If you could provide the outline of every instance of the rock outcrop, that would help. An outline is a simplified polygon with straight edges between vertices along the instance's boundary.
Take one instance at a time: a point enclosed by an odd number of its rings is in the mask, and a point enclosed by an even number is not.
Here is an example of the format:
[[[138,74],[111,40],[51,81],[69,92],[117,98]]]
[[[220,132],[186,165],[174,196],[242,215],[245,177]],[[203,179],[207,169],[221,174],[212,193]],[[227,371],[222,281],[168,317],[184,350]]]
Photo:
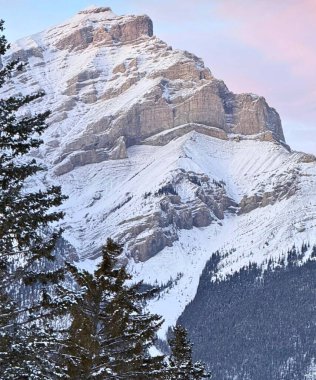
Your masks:
[[[64,36],[55,43],[56,48],[69,51],[86,49],[91,45],[97,46],[100,45],[104,46],[105,45],[112,46],[118,44],[125,44],[132,43],[145,36],[151,37],[153,34],[153,27],[151,19],[147,16],[123,17],[115,17],[109,8],[98,8],[85,11],[79,12],[78,16],[85,16],[80,18],[80,23],[74,31]],[[106,16],[106,24],[95,27],[90,24],[90,15],[95,15],[100,13]]]
[[[193,130],[223,139],[230,135],[258,136],[260,140],[268,136],[274,142],[285,142],[279,115],[275,110],[269,107],[264,98],[249,94],[236,95],[229,91],[223,82],[214,78],[209,69],[205,68],[203,61],[188,52],[175,50],[154,36],[152,22],[148,16],[117,16],[107,7],[91,8],[81,12],[67,22],[16,44],[12,52],[12,57],[29,61],[30,70],[14,79],[20,87],[29,87],[31,81],[34,89],[43,88],[49,96],[48,104],[52,107],[51,125],[47,140],[47,150],[59,176],[77,167],[106,160],[126,158],[126,148],[138,144],[163,144]]]
[[[299,188],[300,171],[297,167],[284,175],[284,173],[272,179],[268,179],[273,183],[263,183],[257,188],[258,192],[256,194],[250,195],[245,194],[241,200],[239,206],[239,214],[247,213],[259,207],[265,207],[268,205],[272,205],[279,201],[288,198],[287,199],[295,195]]]
[[[153,26],[148,16],[117,16],[108,8],[92,7],[81,12],[65,23],[17,42],[6,60],[19,57],[28,63],[28,68],[12,78],[4,94],[15,92],[27,93],[41,89],[47,93],[43,100],[33,105],[35,111],[52,110],[48,129],[44,135],[44,145],[32,153],[47,165],[50,174],[42,180],[60,183],[75,202],[66,202],[65,238],[76,248],[81,257],[96,257],[107,236],[111,236],[125,245],[127,255],[138,261],[145,262],[167,248],[176,245],[184,231],[222,228],[228,219],[245,218],[279,203],[294,200],[300,189],[303,172],[313,166],[314,156],[291,152],[285,142],[279,114],[261,97],[251,94],[233,94],[226,86],[224,82],[216,79],[201,59],[185,51],[175,50],[153,35]],[[280,170],[274,162],[279,162]],[[261,148],[265,153],[262,159]]]
[[[315,260],[316,232],[316,158],[312,155],[292,151],[285,143],[279,114],[261,97],[251,94],[234,94],[205,67],[201,59],[185,51],[175,50],[153,35],[152,21],[146,16],[117,16],[108,8],[92,7],[81,12],[65,23],[12,44],[11,54],[4,61],[19,57],[28,63],[26,69],[9,79],[6,87],[1,89],[1,97],[44,90],[46,95],[25,110],[27,114],[51,110],[48,128],[43,135],[44,144],[29,154],[47,168],[26,184],[31,187],[61,186],[64,194],[68,197],[60,207],[65,216],[59,225],[64,231],[58,249],[68,261],[78,261],[80,268],[92,270],[104,244],[109,237],[125,245],[121,258],[136,282],[141,281],[161,289],[157,298],[150,300],[148,306],[153,313],[163,314],[164,322],[160,337],[164,338],[170,326],[174,325],[186,305],[194,298],[202,271],[208,259],[216,257],[216,282],[252,263],[267,266],[271,258],[279,263],[293,245],[304,250],[304,260]]]
[[[173,242],[178,240],[178,231],[184,229],[190,230],[194,227],[207,227],[213,222],[220,223],[224,218],[224,212],[229,211],[235,214],[237,204],[228,196],[225,190],[225,185],[223,182],[211,181],[208,176],[182,170],[173,173],[172,181],[165,183],[154,193],[146,193],[142,196],[149,202],[158,204],[156,211],[135,218],[127,219],[120,223],[123,232],[118,235],[118,239],[126,244],[126,248],[132,257],[137,261],[145,261],[159,252],[167,246],[172,246]],[[190,193],[190,199],[184,199],[179,195],[177,189],[188,188]]]

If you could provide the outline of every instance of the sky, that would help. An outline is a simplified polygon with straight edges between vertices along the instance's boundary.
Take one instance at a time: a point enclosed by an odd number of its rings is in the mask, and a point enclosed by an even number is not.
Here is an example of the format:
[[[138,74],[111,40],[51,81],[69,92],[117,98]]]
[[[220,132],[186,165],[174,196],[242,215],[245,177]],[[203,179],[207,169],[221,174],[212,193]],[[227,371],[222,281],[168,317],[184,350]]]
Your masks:
[[[249,92],[264,96],[270,105],[277,109],[281,117],[286,140],[294,150],[300,150],[316,154],[316,0],[135,0],[0,0],[0,17],[5,20],[6,29],[5,34],[10,41],[32,34],[64,21],[79,11],[91,5],[110,6],[115,14],[148,14],[153,20],[155,34],[174,48],[178,48],[192,52],[202,58],[215,77],[224,80],[229,89],[236,93]]]

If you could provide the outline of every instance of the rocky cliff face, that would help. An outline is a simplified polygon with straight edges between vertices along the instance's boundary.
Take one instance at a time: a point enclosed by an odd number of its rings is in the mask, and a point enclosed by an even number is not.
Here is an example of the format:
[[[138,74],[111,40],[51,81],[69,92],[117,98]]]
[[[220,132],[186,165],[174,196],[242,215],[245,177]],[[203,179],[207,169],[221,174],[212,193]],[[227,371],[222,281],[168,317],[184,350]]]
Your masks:
[[[69,197],[63,206],[66,216],[62,226],[65,230],[64,237],[72,248],[73,258],[77,254],[83,266],[99,255],[100,247],[109,236],[123,243],[130,268],[136,277],[150,283],[169,283],[169,279],[176,279],[174,288],[168,289],[151,306],[153,311],[172,310],[164,315],[167,326],[173,324],[186,304],[194,297],[200,273],[213,251],[224,249],[219,272],[224,276],[250,261],[259,261],[287,250],[295,241],[298,247],[304,242],[315,243],[316,197],[316,172],[315,157],[291,151],[286,145],[279,115],[263,98],[252,94],[234,94],[205,67],[202,60],[189,53],[173,49],[153,35],[152,21],[146,16],[117,16],[108,8],[88,8],[63,24],[19,41],[12,45],[11,55],[6,59],[19,57],[29,63],[27,69],[12,79],[2,96],[18,92],[25,93],[41,89],[46,92],[45,98],[25,112],[52,110],[43,146],[32,153],[48,167],[48,173],[38,177],[36,183],[58,183]]]
[[[175,50],[154,36],[152,22],[147,16],[117,16],[108,8],[91,8],[81,12],[67,22],[40,34],[18,42],[13,48],[12,56],[29,62],[29,69],[15,79],[22,88],[44,89],[48,95],[46,105],[52,110],[51,127],[47,135],[45,156],[49,155],[57,175],[61,175],[79,166],[114,159],[126,158],[126,148],[143,142],[162,132],[175,129],[172,136],[181,134],[183,130],[196,129],[195,125],[199,124],[198,131],[227,139],[227,134],[257,135],[260,140],[268,131],[272,141],[285,142],[280,119],[276,111],[268,106],[264,98],[247,94],[236,95],[230,92],[222,81],[216,80],[200,59],[189,53]]]

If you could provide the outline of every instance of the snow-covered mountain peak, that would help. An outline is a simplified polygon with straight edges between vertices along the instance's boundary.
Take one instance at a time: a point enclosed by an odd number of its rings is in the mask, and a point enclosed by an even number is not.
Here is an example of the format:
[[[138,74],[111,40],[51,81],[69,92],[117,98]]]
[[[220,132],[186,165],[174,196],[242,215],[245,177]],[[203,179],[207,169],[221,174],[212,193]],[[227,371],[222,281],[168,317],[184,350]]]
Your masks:
[[[148,16],[137,16],[133,15],[121,16],[116,15],[109,7],[101,7],[91,6],[79,12],[71,18],[60,24],[35,35],[21,39],[12,45],[12,51],[15,56],[20,56],[21,59],[26,60],[32,55],[36,55],[36,49],[42,50],[49,50],[54,49],[71,51],[76,50],[81,50],[98,46],[104,46],[114,44],[128,44],[140,39],[148,38],[153,35],[153,29],[152,22]]]
[[[38,154],[46,158],[59,176],[80,166],[112,159],[126,159],[128,147],[139,144],[164,145],[174,138],[194,131],[226,140],[234,136],[239,139],[249,136],[265,141],[285,142],[280,118],[276,111],[268,106],[264,98],[248,94],[236,95],[229,91],[223,82],[215,79],[201,59],[187,52],[173,49],[153,35],[152,22],[148,16],[116,16],[110,9],[93,7],[79,13],[64,23],[18,42],[12,49],[11,57],[19,57],[29,63],[29,69],[12,80],[21,93],[43,89],[48,95],[38,107],[52,110],[49,129],[46,134],[45,145]]]
[[[111,8],[105,7],[90,7],[82,11],[64,23],[56,27],[52,28],[46,32],[46,38],[58,49],[75,50],[89,48],[95,46],[102,46],[114,44],[128,44],[142,38],[151,37],[153,34],[153,29],[152,22],[148,16],[119,16],[112,12]]]
[[[6,59],[18,57],[28,62],[28,69],[13,78],[4,92],[5,96],[16,92],[27,93],[41,89],[46,92],[45,98],[33,105],[31,111],[52,110],[48,129],[44,136],[44,145],[32,153],[48,167],[48,173],[41,180],[47,183],[59,183],[69,198],[63,205],[66,217],[63,223],[64,237],[74,248],[82,265],[97,257],[107,236],[124,243],[126,255],[136,276],[150,283],[167,283],[170,278],[177,279],[174,288],[163,295],[152,308],[167,308],[172,304],[173,314],[164,313],[166,325],[173,324],[185,306],[194,296],[201,271],[213,252],[218,249],[223,255],[220,267],[222,276],[251,261],[261,262],[274,255],[283,255],[295,242],[298,246],[305,242],[315,243],[316,219],[316,172],[315,157],[291,151],[286,145],[279,115],[262,97],[251,94],[234,94],[205,67],[201,59],[185,51],[175,50],[153,35],[152,21],[146,16],[116,16],[108,8],[92,8],[81,12],[62,24],[17,42]]]

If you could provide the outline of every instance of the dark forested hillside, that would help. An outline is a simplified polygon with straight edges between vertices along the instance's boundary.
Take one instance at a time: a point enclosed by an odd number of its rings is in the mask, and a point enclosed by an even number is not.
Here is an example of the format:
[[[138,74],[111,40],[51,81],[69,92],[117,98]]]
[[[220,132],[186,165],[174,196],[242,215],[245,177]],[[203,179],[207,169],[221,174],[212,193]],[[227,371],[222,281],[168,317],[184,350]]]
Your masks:
[[[203,271],[195,299],[188,305],[178,322],[188,329],[191,340],[194,344],[194,355],[208,364],[217,380],[231,379],[240,380],[289,380],[316,379],[316,374],[305,377],[311,370],[311,364],[316,356],[316,273],[315,248],[311,258],[303,263],[302,259],[307,247],[303,246],[299,252],[295,247],[289,253],[287,259],[276,263],[268,262],[264,270],[253,264],[228,277],[223,281],[210,281],[216,272],[219,256],[215,253]]]

